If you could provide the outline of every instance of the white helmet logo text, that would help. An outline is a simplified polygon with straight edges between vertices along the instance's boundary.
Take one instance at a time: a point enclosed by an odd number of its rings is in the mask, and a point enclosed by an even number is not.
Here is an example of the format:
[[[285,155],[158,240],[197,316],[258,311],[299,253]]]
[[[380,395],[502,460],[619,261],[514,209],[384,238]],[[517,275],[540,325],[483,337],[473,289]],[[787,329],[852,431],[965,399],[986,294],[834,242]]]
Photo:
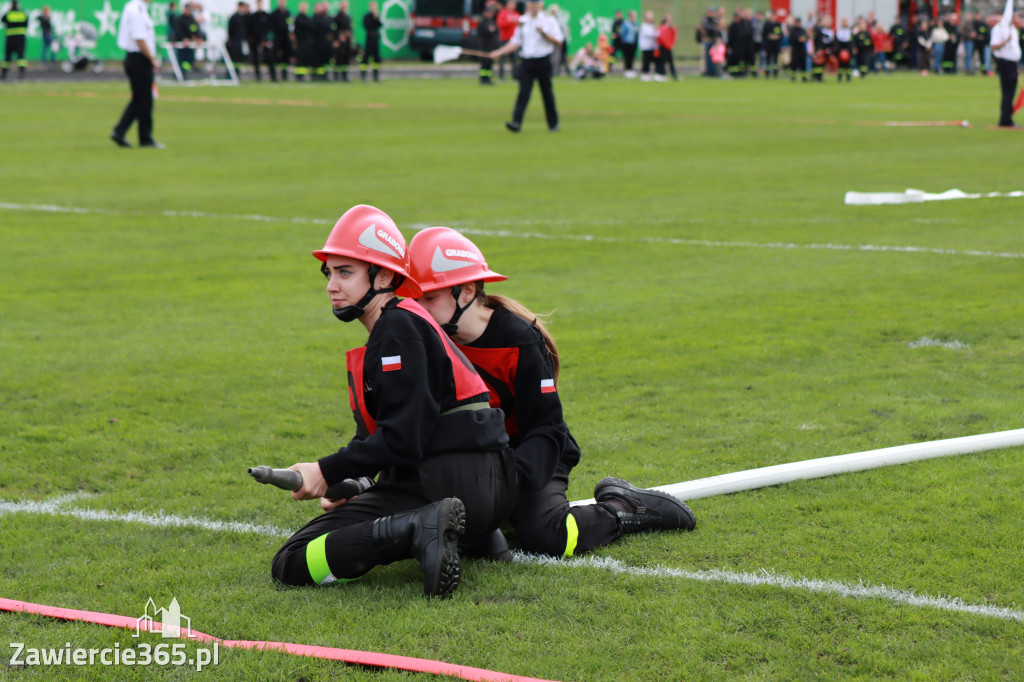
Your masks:
[[[361,245],[369,249],[400,258],[404,257],[404,249],[400,243],[383,228],[376,228],[376,224],[372,224],[360,234],[358,241]]]
[[[462,260],[456,260],[446,257],[451,255],[476,259],[477,256],[467,251],[456,249],[446,249],[443,254],[440,247],[436,247],[431,262],[431,267],[434,272],[448,272],[475,265],[475,263]]]

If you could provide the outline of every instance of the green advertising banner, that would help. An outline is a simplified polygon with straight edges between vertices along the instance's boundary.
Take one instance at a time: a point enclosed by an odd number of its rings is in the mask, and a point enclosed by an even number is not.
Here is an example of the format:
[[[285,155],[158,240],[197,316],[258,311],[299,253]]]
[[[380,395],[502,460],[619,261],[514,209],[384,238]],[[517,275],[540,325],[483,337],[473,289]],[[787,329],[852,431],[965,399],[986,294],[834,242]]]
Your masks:
[[[123,55],[116,43],[118,24],[125,3],[117,0],[48,0],[44,2],[28,0],[20,4],[30,17],[26,58],[39,60],[42,44],[38,18],[45,3],[49,6],[56,39],[62,46],[56,58],[67,59],[69,48],[87,52],[97,59],[121,59]],[[599,33],[610,33],[615,9],[639,9],[639,3],[625,4],[612,0],[570,0],[559,3],[559,14],[568,30],[570,43],[578,46],[584,42],[596,42]],[[409,46],[409,35],[412,24],[408,0],[384,0],[379,3],[383,25],[382,54],[384,58],[413,58],[417,56]],[[236,8],[236,0],[206,0],[199,15],[201,26],[212,41],[225,41],[228,20]],[[158,43],[166,34],[168,3],[155,0],[148,7],[156,28]],[[369,0],[350,1],[350,11],[355,29],[355,39],[362,44],[364,37],[362,20]],[[297,12],[298,0],[289,0],[288,5],[293,14]],[[0,15],[7,11],[11,3],[2,0]],[[337,1],[329,3],[332,16],[337,10]],[[267,10],[276,8],[276,0],[268,0],[268,5]],[[179,2],[179,9],[185,0]]]

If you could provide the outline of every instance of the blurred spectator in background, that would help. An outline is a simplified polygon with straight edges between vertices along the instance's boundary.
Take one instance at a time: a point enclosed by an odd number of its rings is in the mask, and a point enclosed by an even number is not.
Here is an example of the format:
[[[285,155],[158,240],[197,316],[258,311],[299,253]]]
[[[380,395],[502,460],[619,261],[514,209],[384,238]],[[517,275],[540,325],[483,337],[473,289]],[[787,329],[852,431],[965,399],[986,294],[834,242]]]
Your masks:
[[[710,50],[715,44],[718,38],[721,37],[721,31],[719,30],[718,17],[714,7],[709,7],[701,21],[699,29],[699,37],[702,44],[703,66],[704,66],[703,75],[710,77],[717,77],[715,65],[710,58]]]
[[[166,37],[168,42],[178,42],[180,38],[178,31],[178,24],[180,16],[178,12],[178,4],[175,0],[171,0],[168,5],[168,9],[166,15]]]
[[[755,78],[764,67],[763,42],[764,14],[762,11],[758,10],[751,18],[751,28],[752,32],[751,45],[751,72]]]
[[[977,36],[975,40],[975,51],[978,53],[982,68],[986,76],[990,75],[992,70],[992,51],[990,43],[990,38],[991,30],[989,25],[985,20],[981,12],[976,12],[974,16],[974,25]]]
[[[862,17],[856,21],[853,39],[855,51],[855,75],[866,76],[874,67],[874,41],[870,32],[868,20]]]
[[[598,55],[592,43],[588,43],[578,50],[571,61],[570,66],[573,77],[577,79],[584,79],[588,77],[596,79],[601,78],[606,74]]]
[[[956,73],[957,69],[957,53],[959,45],[959,32],[958,25],[959,21],[956,13],[949,13],[941,24],[949,36],[944,44],[941,57],[940,68],[942,73]]]
[[[496,19],[501,45],[503,46],[509,42],[518,26],[521,15],[516,8],[516,0],[507,0],[504,7],[498,12]],[[518,79],[518,54],[515,50],[499,58],[499,78],[504,81],[505,75],[505,64],[507,60],[510,65],[510,74],[513,79]]]
[[[807,67],[807,59],[808,55],[807,44],[808,37],[800,17],[791,17],[792,22],[789,27],[790,57],[789,67],[791,80],[796,81],[797,74],[801,74],[801,80],[807,82],[808,78]]]
[[[652,81],[652,67],[655,61],[655,54],[658,44],[658,30],[654,23],[654,12],[649,10],[644,13],[643,21],[639,27],[638,46],[641,53],[642,66],[640,79],[643,81]]]
[[[677,38],[677,30],[675,25],[672,20],[671,15],[666,14],[661,23],[658,30],[658,60],[656,69],[656,73],[664,79],[666,75],[666,66],[671,75],[673,80],[678,80],[677,72],[675,67],[673,51]]]
[[[563,40],[561,44],[554,52],[552,56],[553,66],[553,75],[556,76],[564,69],[566,75],[572,75],[569,68],[568,57],[569,30],[562,13],[558,5],[552,5],[548,10],[549,15],[555,20],[562,32]]]
[[[24,79],[27,62],[25,55],[26,37],[28,25],[28,15],[20,8],[18,0],[12,0],[8,10],[0,19],[5,28],[5,51],[3,61],[0,65],[0,79],[6,79],[9,66],[14,57],[19,73],[19,80]]]
[[[633,65],[637,49],[638,33],[637,18],[637,14],[635,10],[630,10],[622,24],[620,34],[622,46],[625,74],[626,78],[635,78],[636,74],[633,69]]]
[[[312,17],[313,39],[312,70],[312,79],[323,82],[328,80],[328,71],[333,49],[334,25],[329,12],[329,5],[327,0],[321,0],[314,5],[314,13]]]
[[[282,81],[287,81],[289,68],[292,64],[294,55],[296,51],[291,31],[292,23],[291,13],[287,6],[287,0],[279,0],[277,8],[268,15],[268,33],[272,38],[272,42],[268,46],[272,78],[276,82],[278,71]]]
[[[872,37],[874,58],[871,68],[871,72],[877,72],[880,68],[883,72],[888,73],[888,54],[893,50],[893,40],[889,33],[885,30],[881,24],[876,21],[871,24],[870,32]]]
[[[371,0],[368,5],[368,11],[364,15],[362,21],[365,32],[365,42],[361,64],[361,78],[365,83],[367,68],[372,68],[374,82],[379,81],[380,58],[380,32],[383,25],[379,15],[379,8],[377,0]]]
[[[334,43],[334,79],[348,82],[348,72],[353,56],[353,29],[349,9],[349,0],[340,0],[338,12],[334,15],[334,28],[335,32]]]
[[[304,1],[298,4],[298,11],[293,24],[293,33],[295,44],[295,66],[294,73],[296,81],[305,81],[312,73],[313,49],[313,27],[312,18],[309,14],[308,2]]]
[[[779,78],[779,58],[784,36],[783,28],[774,12],[770,12],[765,19],[762,30],[762,41],[764,52],[764,72],[765,77]]]
[[[50,6],[43,6],[38,19],[41,35],[42,46],[41,55],[41,61],[45,64],[56,64],[55,50],[53,49],[54,35]]]
[[[196,47],[202,45],[205,37],[194,14],[195,8],[195,3],[188,3],[184,6],[183,11],[178,20],[178,36],[183,45],[178,54],[179,65],[182,71],[182,78],[187,79],[193,70],[195,61]]]
[[[244,1],[239,1],[236,8],[236,12],[232,14],[228,21],[227,30],[227,44],[228,54],[235,63],[244,61],[248,51],[248,31],[249,17],[248,6]]]
[[[496,3],[487,2],[483,10],[482,16],[479,21],[477,30],[478,46],[481,51],[488,53],[499,48],[501,44],[496,20],[497,8]],[[479,81],[481,85],[493,85],[493,68],[494,60],[488,57],[480,58],[479,67]]]
[[[273,81],[277,80],[276,72],[274,66],[274,54],[268,37],[270,29],[270,18],[262,5],[263,0],[255,0],[255,11],[248,14],[247,39],[249,43],[249,54],[254,70],[256,81],[261,81],[260,63],[266,65]]]
[[[973,75],[974,71],[974,57],[977,34],[975,23],[971,15],[966,14],[960,24],[960,33],[961,43],[964,47],[963,56],[963,67],[965,74]]]

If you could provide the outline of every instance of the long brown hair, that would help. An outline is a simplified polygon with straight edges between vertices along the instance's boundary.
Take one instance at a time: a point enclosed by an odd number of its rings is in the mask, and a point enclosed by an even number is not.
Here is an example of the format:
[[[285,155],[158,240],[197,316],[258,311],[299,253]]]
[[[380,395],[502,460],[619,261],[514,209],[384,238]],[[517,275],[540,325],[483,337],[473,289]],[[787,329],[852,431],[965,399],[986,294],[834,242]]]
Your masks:
[[[517,316],[538,329],[542,336],[553,365],[554,375],[553,379],[557,385],[560,366],[558,349],[553,338],[544,323],[550,315],[536,315],[519,302],[514,299],[505,296],[484,294],[482,287],[482,282],[478,282],[478,293],[483,299],[483,305],[493,309],[500,308]]]

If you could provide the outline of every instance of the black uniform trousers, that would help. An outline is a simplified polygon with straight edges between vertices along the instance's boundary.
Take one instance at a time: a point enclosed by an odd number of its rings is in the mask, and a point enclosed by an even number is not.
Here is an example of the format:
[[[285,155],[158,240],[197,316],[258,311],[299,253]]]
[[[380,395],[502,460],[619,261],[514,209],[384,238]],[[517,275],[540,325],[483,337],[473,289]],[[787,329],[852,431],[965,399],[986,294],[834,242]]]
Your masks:
[[[124,69],[129,79],[132,97],[125,109],[120,120],[114,129],[114,134],[123,139],[134,121],[138,120],[138,137],[140,145],[152,142],[152,126],[153,96],[152,89],[154,78],[153,67],[151,61],[139,52],[131,52],[126,55],[124,62]]]
[[[25,54],[26,50],[26,40],[24,35],[15,35],[13,36],[7,36],[5,42],[4,69],[14,59],[19,66],[24,67]]]
[[[598,504],[570,507],[566,494],[571,467],[563,461],[559,463],[550,481],[538,491],[527,491],[520,488],[518,501],[508,521],[518,533],[521,548],[527,552],[558,557],[575,555],[610,543],[619,537],[618,522],[613,514]]]
[[[498,527],[510,514],[515,504],[518,483],[514,455],[510,449],[493,453],[457,453],[431,456],[416,468],[393,469],[382,473],[373,487],[342,505],[314,519],[288,539],[273,559],[271,574],[277,581],[291,585],[313,585],[307,564],[306,547],[327,533],[324,549],[331,574],[340,581],[358,578],[374,567],[413,557],[412,547],[390,543],[384,546],[373,542],[372,527],[376,519],[419,508],[449,497],[458,497],[466,507],[466,529],[462,541],[471,543],[483,538]]]
[[[558,125],[559,121],[552,84],[552,65],[549,57],[533,58],[534,59],[521,58],[519,72],[519,90],[513,113],[513,123],[520,127],[530,99],[534,81],[538,83],[543,99],[548,127],[553,128]]]
[[[999,126],[1010,126],[1014,125],[1012,116],[1013,112],[1014,97],[1016,92],[1018,77],[1017,64],[1010,60],[995,58],[997,72],[999,76],[1002,96],[1001,101]]]

